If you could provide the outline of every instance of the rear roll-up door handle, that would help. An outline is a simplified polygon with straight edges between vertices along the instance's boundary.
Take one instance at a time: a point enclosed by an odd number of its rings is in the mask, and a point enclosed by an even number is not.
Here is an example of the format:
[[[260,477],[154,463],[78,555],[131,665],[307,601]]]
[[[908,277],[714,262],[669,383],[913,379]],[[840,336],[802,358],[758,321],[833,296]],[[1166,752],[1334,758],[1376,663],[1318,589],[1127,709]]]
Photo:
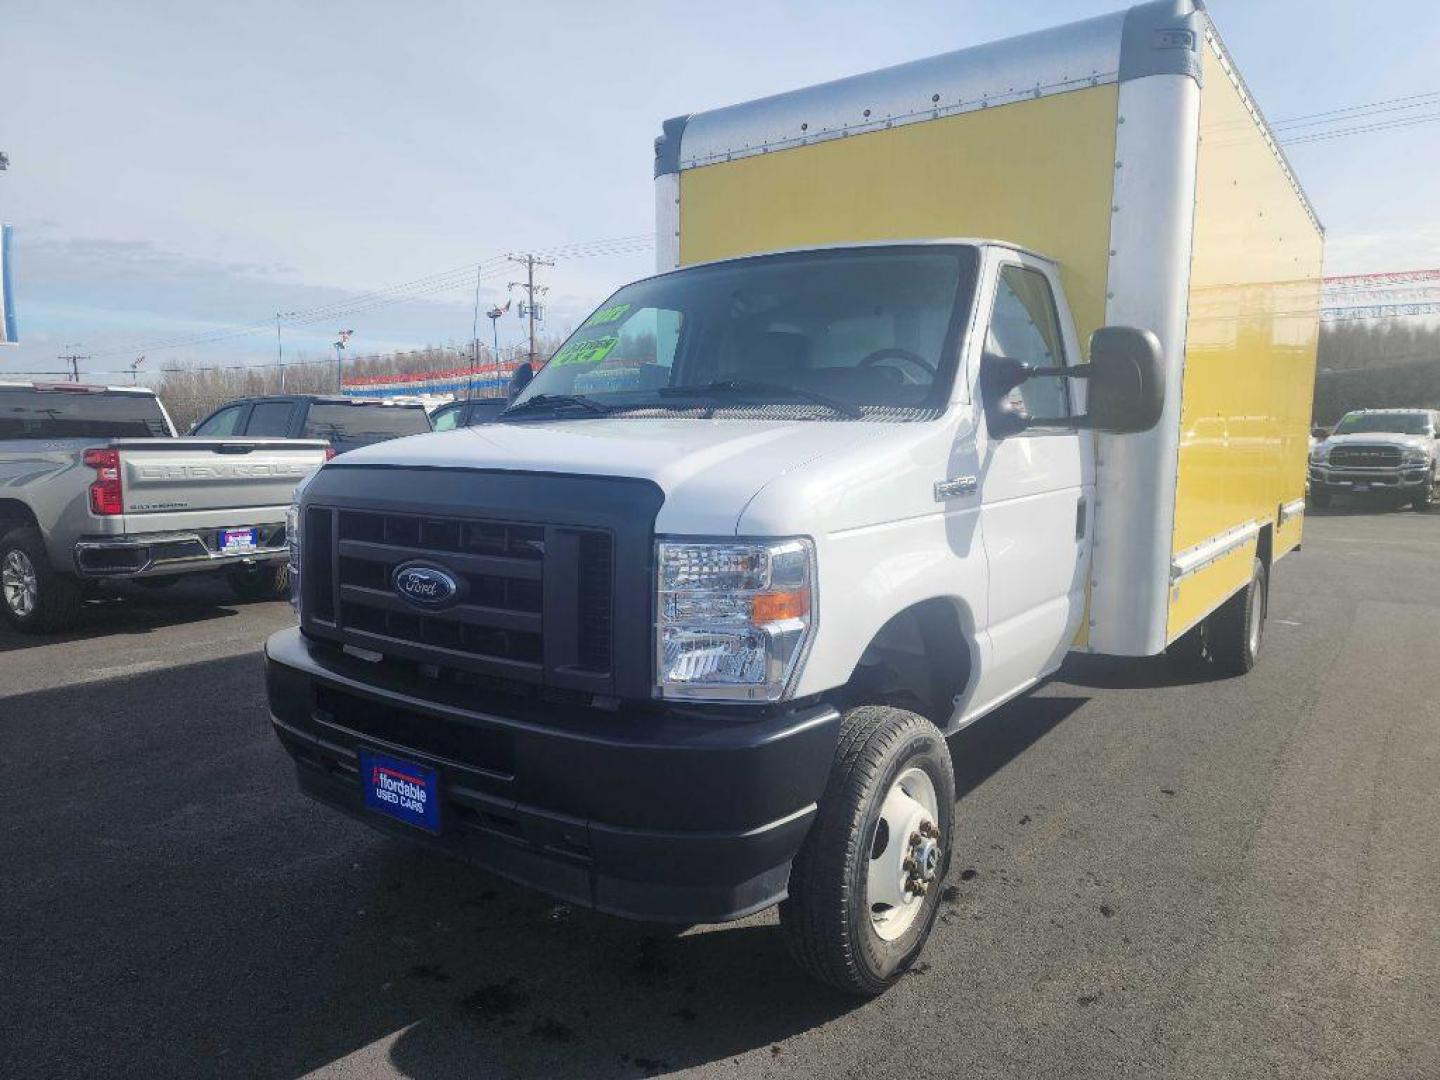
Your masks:
[[[1077,503],[1075,526],[1075,539],[1080,540],[1084,538],[1086,534],[1088,501],[1086,497],[1082,496]]]

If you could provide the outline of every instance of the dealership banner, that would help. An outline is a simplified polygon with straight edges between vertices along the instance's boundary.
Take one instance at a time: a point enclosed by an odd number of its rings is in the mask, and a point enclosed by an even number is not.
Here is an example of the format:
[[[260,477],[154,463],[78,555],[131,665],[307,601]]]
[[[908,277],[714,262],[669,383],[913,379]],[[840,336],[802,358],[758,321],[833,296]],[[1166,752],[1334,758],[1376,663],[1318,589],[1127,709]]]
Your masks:
[[[519,363],[514,361],[404,374],[392,374],[350,377],[342,382],[343,393],[350,396],[369,397],[429,396],[444,394],[484,396],[495,396],[505,389],[513,372]]]

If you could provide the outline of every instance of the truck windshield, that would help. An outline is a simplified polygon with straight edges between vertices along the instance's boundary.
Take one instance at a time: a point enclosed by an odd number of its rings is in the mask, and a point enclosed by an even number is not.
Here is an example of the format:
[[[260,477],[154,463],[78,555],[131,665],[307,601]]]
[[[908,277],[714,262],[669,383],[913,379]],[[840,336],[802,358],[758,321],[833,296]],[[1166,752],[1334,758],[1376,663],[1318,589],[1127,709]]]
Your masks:
[[[1366,433],[1394,433],[1412,435],[1430,435],[1429,421],[1425,413],[1358,413],[1348,415],[1341,420],[1334,430],[1334,435],[1344,435]]]
[[[157,399],[151,394],[105,393],[77,390],[21,389],[0,389],[0,440],[91,438],[170,437],[172,432]]]
[[[977,253],[972,247],[931,245],[844,249],[750,258],[671,273],[627,286],[609,298],[555,353],[514,404],[541,399],[505,418],[518,420],[563,413],[566,418],[639,410],[724,415],[782,406],[776,416],[840,420],[883,413],[900,419],[927,414],[946,405],[957,365],[959,336],[973,289]],[[584,403],[604,405],[603,410],[573,408]]]

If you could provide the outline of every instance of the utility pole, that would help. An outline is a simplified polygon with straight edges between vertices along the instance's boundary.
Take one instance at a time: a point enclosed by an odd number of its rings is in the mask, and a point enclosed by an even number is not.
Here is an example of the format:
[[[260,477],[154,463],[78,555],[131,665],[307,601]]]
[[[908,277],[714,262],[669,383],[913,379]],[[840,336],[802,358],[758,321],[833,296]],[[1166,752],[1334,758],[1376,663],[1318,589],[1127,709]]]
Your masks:
[[[508,256],[510,260],[526,266],[527,276],[525,282],[511,282],[509,288],[522,287],[526,290],[527,300],[522,306],[520,315],[529,319],[529,342],[528,361],[533,371],[536,357],[535,326],[537,312],[536,297],[537,291],[542,294],[549,290],[545,287],[536,287],[534,280],[535,267],[554,267],[554,261],[539,258],[532,254],[519,256],[513,254]]]
[[[285,379],[285,371],[283,361],[283,346],[281,336],[281,321],[285,318],[292,317],[298,313],[293,311],[283,313],[278,311],[275,316],[276,324],[277,352],[277,366],[279,370],[280,392],[284,393],[286,384]]]
[[[57,356],[58,360],[70,364],[69,381],[77,383],[81,380],[78,365],[80,361],[91,359],[89,355],[79,355],[74,352]],[[67,345],[63,348],[75,349],[77,345]]]
[[[477,263],[474,297],[474,303],[472,319],[472,342],[470,371],[467,378],[466,400],[473,398],[473,389],[475,370],[479,365],[478,325],[481,283],[481,266]]]

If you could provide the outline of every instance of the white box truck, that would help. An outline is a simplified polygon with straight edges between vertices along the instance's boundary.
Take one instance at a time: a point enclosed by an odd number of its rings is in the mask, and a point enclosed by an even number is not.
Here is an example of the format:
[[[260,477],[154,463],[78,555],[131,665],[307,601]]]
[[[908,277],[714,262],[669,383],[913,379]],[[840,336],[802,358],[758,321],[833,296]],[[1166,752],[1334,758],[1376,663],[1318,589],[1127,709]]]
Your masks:
[[[267,642],[269,709],[305,792],[320,801],[574,902],[630,917],[692,922],[735,919],[774,905],[796,959],[816,977],[858,994],[879,994],[913,962],[931,929],[958,832],[948,736],[1048,677],[1072,648],[1142,658],[1176,647],[1238,674],[1256,662],[1273,566],[1300,543],[1323,239],[1314,213],[1204,11],[1185,0],[1165,2],[666,123],[655,150],[660,274],[616,291],[557,352],[495,424],[363,448],[321,469],[298,495],[290,531],[300,624]]]

